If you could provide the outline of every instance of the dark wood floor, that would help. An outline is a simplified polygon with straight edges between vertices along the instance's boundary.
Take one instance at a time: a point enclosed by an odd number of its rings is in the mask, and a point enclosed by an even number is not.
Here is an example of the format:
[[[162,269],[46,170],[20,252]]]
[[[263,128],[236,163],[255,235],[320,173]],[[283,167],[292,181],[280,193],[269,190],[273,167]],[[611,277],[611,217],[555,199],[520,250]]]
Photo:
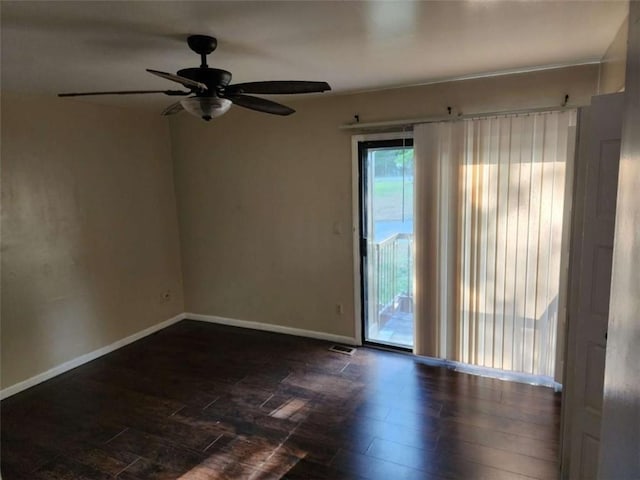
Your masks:
[[[2,479],[228,479],[443,479],[557,479],[558,432],[560,397],[551,390],[468,375],[425,365],[410,356],[361,348],[351,357],[328,351],[326,342],[189,321],[184,321],[162,331],[2,402],[1,459]]]

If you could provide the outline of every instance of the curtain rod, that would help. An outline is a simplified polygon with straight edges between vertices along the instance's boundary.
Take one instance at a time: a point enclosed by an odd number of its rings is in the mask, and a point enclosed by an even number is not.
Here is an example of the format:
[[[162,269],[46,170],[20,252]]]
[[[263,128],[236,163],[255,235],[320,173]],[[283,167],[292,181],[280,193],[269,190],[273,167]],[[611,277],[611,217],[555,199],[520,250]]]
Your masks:
[[[376,122],[343,124],[339,126],[339,130],[349,130],[370,129],[390,127],[411,127],[417,124],[433,123],[478,118],[490,117],[506,115],[512,115],[572,110],[579,106],[562,105],[564,106],[556,106],[516,110],[504,111],[499,111],[469,114],[464,114],[455,116],[450,115],[427,117],[412,119],[396,120]]]

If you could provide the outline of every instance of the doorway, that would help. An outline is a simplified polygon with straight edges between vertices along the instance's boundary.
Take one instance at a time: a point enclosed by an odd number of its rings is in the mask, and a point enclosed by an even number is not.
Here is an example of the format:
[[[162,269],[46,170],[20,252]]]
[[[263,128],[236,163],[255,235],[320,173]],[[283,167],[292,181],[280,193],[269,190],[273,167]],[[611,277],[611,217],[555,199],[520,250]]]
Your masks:
[[[414,196],[413,180],[414,174],[413,139],[399,137],[389,139],[358,142],[359,174],[359,207],[362,323],[362,339],[364,343],[381,345],[412,351],[414,343],[414,228],[413,224]]]

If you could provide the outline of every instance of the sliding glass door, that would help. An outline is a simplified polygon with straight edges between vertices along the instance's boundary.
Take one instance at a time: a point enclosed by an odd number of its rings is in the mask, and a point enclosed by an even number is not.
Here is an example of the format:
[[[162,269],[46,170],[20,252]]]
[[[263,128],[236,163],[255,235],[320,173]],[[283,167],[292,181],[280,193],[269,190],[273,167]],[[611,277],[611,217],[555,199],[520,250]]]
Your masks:
[[[365,342],[382,344],[395,347],[411,349],[414,343],[413,290],[414,262],[413,245],[413,208],[414,202],[413,179],[413,144],[411,139],[401,139],[364,142],[359,143],[360,189],[360,214],[363,317],[363,334]]]

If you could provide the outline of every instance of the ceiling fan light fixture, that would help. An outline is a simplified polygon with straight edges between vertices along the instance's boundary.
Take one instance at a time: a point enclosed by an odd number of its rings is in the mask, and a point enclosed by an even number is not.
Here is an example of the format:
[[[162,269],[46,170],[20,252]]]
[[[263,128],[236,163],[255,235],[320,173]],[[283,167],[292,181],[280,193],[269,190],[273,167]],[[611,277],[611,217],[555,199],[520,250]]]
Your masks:
[[[181,100],[180,103],[187,112],[206,121],[210,121],[212,119],[223,115],[228,111],[232,104],[232,102],[226,98],[212,97],[192,97]]]

